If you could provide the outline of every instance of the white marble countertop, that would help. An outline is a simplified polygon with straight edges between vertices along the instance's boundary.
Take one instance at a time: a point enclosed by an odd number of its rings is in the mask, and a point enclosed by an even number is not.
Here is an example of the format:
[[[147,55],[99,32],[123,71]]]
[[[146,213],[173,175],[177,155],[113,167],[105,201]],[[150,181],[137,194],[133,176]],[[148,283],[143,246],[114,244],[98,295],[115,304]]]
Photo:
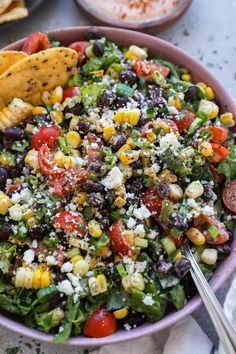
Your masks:
[[[174,25],[168,29],[156,35],[170,42],[184,50],[206,65],[211,72],[222,82],[233,97],[236,97],[236,92],[235,88],[236,84],[236,27],[235,23],[236,15],[236,0],[194,0],[192,5],[182,18]],[[80,12],[77,6],[73,0],[48,0],[29,18],[25,20],[5,31],[0,31],[0,49],[11,42],[21,38],[34,31],[45,31],[61,27],[85,25],[91,24]],[[38,354],[66,354],[68,349],[56,347],[57,346],[32,341],[25,337],[21,337],[6,330],[0,328],[0,354],[19,354],[17,353],[29,354],[33,353]],[[195,318],[214,343],[217,344],[217,338],[209,317],[203,307],[194,312]],[[230,284],[231,279],[229,279],[217,294],[222,302]],[[82,349],[74,348],[70,348],[70,354],[83,353]]]

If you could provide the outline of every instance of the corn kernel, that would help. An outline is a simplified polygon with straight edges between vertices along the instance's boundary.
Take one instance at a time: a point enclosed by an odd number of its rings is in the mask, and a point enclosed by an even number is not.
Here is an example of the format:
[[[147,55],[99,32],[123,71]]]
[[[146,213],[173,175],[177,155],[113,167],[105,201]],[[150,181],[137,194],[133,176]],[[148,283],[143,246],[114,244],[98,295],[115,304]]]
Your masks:
[[[38,151],[37,151],[34,149],[30,150],[29,150],[24,160],[26,164],[27,164],[31,167],[36,170],[37,169],[39,168],[38,157]]]
[[[153,178],[155,179],[157,177],[155,169],[151,167],[147,167],[144,169],[144,173],[145,175],[151,177],[149,178]]]
[[[77,130],[78,128],[78,124],[80,120],[80,117],[76,116],[75,116],[70,120],[69,129],[70,130]]]
[[[178,202],[179,201],[183,198],[183,191],[181,187],[177,184],[170,184],[169,186],[170,194],[170,198],[174,201]]]
[[[81,142],[81,137],[79,133],[75,131],[72,131],[68,132],[66,136],[67,144],[69,147],[74,148],[78,148],[80,146]]]
[[[89,289],[92,296],[95,296],[99,294],[99,289],[97,279],[94,277],[90,277],[88,280]]]
[[[24,278],[26,273],[26,269],[22,267],[21,267],[19,268],[18,268],[16,272],[15,283],[16,288],[23,287],[24,285]]]
[[[99,293],[103,293],[107,291],[107,284],[106,277],[102,274],[101,274],[97,276],[96,279],[98,286]]]
[[[129,275],[127,275],[123,277],[122,280],[122,284],[126,292],[131,293],[131,276]]]
[[[62,101],[63,95],[63,91],[62,87],[58,86],[53,90],[53,92],[51,94],[51,104],[53,105],[57,103],[61,103]]]
[[[81,260],[83,260],[83,257],[81,255],[77,255],[73,257],[70,259],[70,261],[73,265],[74,264]]]
[[[125,318],[128,314],[128,308],[124,307],[126,308],[122,308],[113,312],[114,317],[117,319],[121,319]]]
[[[50,106],[51,104],[51,96],[49,92],[48,91],[44,91],[42,94],[42,100],[45,106]]]
[[[33,288],[35,289],[39,289],[41,286],[41,282],[42,270],[38,268],[39,269],[36,269],[33,273],[33,279],[32,284],[33,282]]]
[[[128,144],[132,149],[136,147],[136,145],[134,141],[130,136],[127,140],[126,144]]]
[[[134,109],[131,111],[130,112],[129,116],[128,121],[132,126],[136,126],[138,123],[140,116],[140,110],[138,109]]]
[[[96,254],[100,257],[104,258],[108,258],[111,254],[112,253],[110,249],[107,245],[105,245],[101,247],[96,251]]]
[[[35,106],[37,107],[33,107],[32,112],[32,113],[34,116],[37,115],[42,115],[47,114],[47,112],[46,108],[39,106]]]
[[[131,45],[125,55],[128,60],[142,60],[146,59],[148,55],[147,54],[145,50],[135,45]]]
[[[92,71],[91,74],[96,77],[101,78],[104,76],[104,70],[95,70],[97,71]]]
[[[61,150],[60,150],[56,152],[53,159],[54,163],[58,166],[62,168],[64,167],[62,159],[65,155]]]
[[[207,87],[207,86],[204,82],[201,82],[197,83],[197,86],[201,87],[203,89],[204,93],[205,91]]]
[[[134,244],[134,239],[135,235],[133,231],[131,230],[125,230],[124,235],[124,237],[129,244],[133,246]]]
[[[115,199],[114,203],[116,207],[121,208],[126,204],[126,200],[119,196]]]
[[[190,241],[194,244],[198,246],[203,245],[205,242],[205,236],[197,229],[193,227],[192,227],[186,231],[186,234]]]
[[[111,138],[112,137],[115,135],[116,135],[116,131],[113,125],[110,125],[103,128],[103,138],[107,141],[109,141]]]
[[[232,113],[231,112],[227,112],[225,113],[220,115],[220,120],[224,126],[225,126],[229,128],[234,127],[235,125],[235,121]]]
[[[124,115],[124,111],[119,111],[115,114],[114,119],[115,123],[119,123],[119,124],[123,123]]]
[[[45,288],[49,286],[50,284],[50,272],[47,270],[46,270],[42,273],[41,280],[41,288]]]
[[[73,269],[73,273],[76,275],[84,276],[89,270],[89,264],[86,260],[82,259],[83,260],[80,260],[75,263],[74,262]]]
[[[59,124],[61,124],[64,118],[63,116],[63,112],[61,111],[51,111],[50,113],[50,117],[54,123]]]
[[[165,169],[158,175],[158,177],[159,179],[164,182],[168,184],[170,183],[174,183],[177,182],[177,176],[170,171],[171,170]]]
[[[0,214],[3,215],[7,214],[8,211],[12,204],[12,202],[10,198],[6,195],[2,193],[0,193]]]
[[[23,215],[22,210],[20,204],[14,204],[14,205],[10,207],[8,211],[11,219],[15,221],[20,221],[22,219]]]
[[[99,238],[102,234],[102,230],[100,224],[94,219],[92,220],[88,223],[89,234],[93,237],[96,238]]]
[[[139,153],[138,151],[126,150],[124,151],[122,151],[119,157],[120,161],[125,165],[127,165],[131,164],[136,161],[137,161],[139,157]]]
[[[173,259],[173,262],[176,262],[182,258],[182,253],[179,251],[175,256]]]
[[[76,200],[78,204],[79,205],[83,205],[86,201],[87,197],[87,193],[85,192],[79,192],[76,196]]]
[[[71,166],[71,158],[68,156],[64,155],[61,159],[63,167],[66,169],[69,169]]]
[[[207,142],[204,142],[199,145],[199,150],[204,157],[208,157],[212,155],[213,153],[213,151],[211,143]]]
[[[33,271],[29,269],[26,269],[25,275],[24,278],[24,282],[23,287],[27,289],[32,289],[33,287]]]
[[[204,189],[200,181],[198,180],[190,183],[187,187],[185,191],[185,194],[187,198],[192,198],[194,199],[199,197],[203,194],[204,190]]]
[[[97,258],[95,257],[91,257],[93,258],[90,258],[88,262],[89,264],[89,270],[91,270],[95,268],[97,264]]]
[[[183,74],[181,77],[182,80],[186,82],[192,82],[192,78],[190,74],[188,72],[187,74]]]
[[[116,155],[119,157],[122,152],[126,150],[132,150],[132,148],[129,144],[125,144],[117,151]]]
[[[150,131],[151,132],[147,132],[146,135],[147,140],[152,143],[156,141],[157,140],[157,136],[156,135],[154,132]]]
[[[176,99],[175,100],[175,104],[174,104],[177,109],[178,110],[180,110],[178,111],[182,110],[183,106],[179,98],[178,98]]]
[[[211,87],[207,87],[205,90],[205,94],[207,98],[207,99],[212,100],[216,97],[215,96],[213,89]]]
[[[205,249],[201,255],[201,260],[205,263],[209,265],[214,265],[216,262],[218,257],[218,253],[217,250],[212,248],[213,249]]]
[[[46,263],[40,263],[38,266],[38,270],[39,268],[42,272],[46,270],[47,268],[47,267]]]
[[[205,113],[209,116],[210,119],[214,119],[218,114],[219,112],[219,108],[214,102],[202,99],[200,102],[199,106],[199,110]]]
[[[138,272],[134,273],[133,273],[130,278],[131,287],[133,287],[141,291],[142,291],[146,288],[145,287],[144,279],[141,273],[136,273]]]

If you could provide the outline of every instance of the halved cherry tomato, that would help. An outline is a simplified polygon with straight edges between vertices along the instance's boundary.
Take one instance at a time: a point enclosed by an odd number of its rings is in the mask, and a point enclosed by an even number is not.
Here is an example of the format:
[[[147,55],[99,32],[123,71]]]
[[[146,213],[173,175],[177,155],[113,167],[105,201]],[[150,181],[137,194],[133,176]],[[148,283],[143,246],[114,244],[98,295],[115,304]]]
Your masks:
[[[71,168],[67,170],[66,170],[64,174],[52,180],[51,185],[54,189],[54,194],[58,195],[59,196],[68,196],[72,194],[76,191],[80,190],[84,182],[88,179],[89,175],[89,173],[83,169],[81,168]]]
[[[23,46],[22,50],[28,54],[30,55],[46,49],[50,48],[50,42],[46,34],[41,32],[35,32],[28,36],[23,45]]]
[[[85,52],[86,48],[90,45],[89,42],[83,41],[76,41],[78,42],[74,42],[69,45],[69,48],[73,49],[77,51],[79,56],[79,64],[82,64],[84,61],[86,57]]]
[[[109,312],[104,309],[97,309],[91,314],[85,323],[83,331],[86,336],[91,337],[98,338],[108,336],[116,332],[117,328],[117,322],[115,318],[112,313]]]
[[[77,212],[65,211],[61,211],[54,217],[53,224],[55,228],[60,229],[69,234],[73,234],[73,235],[81,237],[85,235],[86,233],[87,224],[82,214],[81,214]]]
[[[100,149],[103,145],[102,141],[99,137],[92,133],[88,133],[86,137],[90,144],[89,145],[87,148],[87,156],[88,166],[93,162],[99,161],[103,161],[103,157],[100,154]],[[97,148],[95,148],[91,147],[91,144],[97,144]]]
[[[156,71],[160,72],[164,77],[167,77],[169,75],[170,71],[171,70],[167,67],[160,64],[154,64],[156,63],[150,64],[144,62],[138,61],[135,66],[136,74],[139,77],[144,76],[142,77],[146,77],[147,80],[150,80],[153,72]]]
[[[225,205],[230,211],[236,214],[236,180],[231,180],[224,189],[223,191],[222,198]]]
[[[210,131],[211,131],[212,135],[211,140],[211,142],[219,144],[222,144],[226,139],[228,135],[228,130],[222,127],[210,127],[206,129]]]
[[[37,150],[39,150],[42,145],[46,143],[49,148],[54,148],[58,141],[58,138],[60,133],[60,129],[55,125],[51,125],[49,126],[42,126],[39,131],[32,136],[31,142],[31,146]]]
[[[216,239],[212,238],[207,232],[205,236],[206,237],[206,241],[210,244],[222,244],[228,241],[229,239],[229,235],[223,223],[218,220],[214,217],[212,217],[201,214],[201,215],[194,219],[193,220],[193,226],[200,230],[201,232],[205,231],[206,227],[203,226],[205,226],[209,227],[210,226],[214,226],[219,232],[219,233]]]
[[[160,197],[157,193],[155,188],[150,188],[152,189],[148,189],[144,194],[143,199],[145,205],[154,216],[159,216],[160,213],[162,208],[162,204],[163,198]]]
[[[127,241],[124,236],[125,228],[124,224],[122,220],[117,220],[119,221],[114,222],[109,232],[109,236],[111,241],[111,245],[114,252],[124,256],[127,255],[134,255],[134,251],[131,246]]]
[[[227,149],[225,147],[215,143],[211,143],[213,151],[213,155],[209,157],[210,162],[214,164],[221,162],[227,157],[229,153]]]
[[[62,101],[63,101],[67,98],[74,97],[74,96],[78,96],[80,92],[80,88],[78,87],[70,87],[63,90],[63,97]]]
[[[43,144],[40,148],[38,152],[38,158],[39,166],[42,171],[43,172],[48,175],[56,177],[62,176],[65,172],[65,169],[60,168],[55,165],[51,152],[47,144]]]
[[[175,122],[177,126],[179,131],[182,132],[184,130],[188,129],[191,125],[195,118],[195,113],[194,113],[190,111],[186,112],[181,120],[174,119],[174,123]]]

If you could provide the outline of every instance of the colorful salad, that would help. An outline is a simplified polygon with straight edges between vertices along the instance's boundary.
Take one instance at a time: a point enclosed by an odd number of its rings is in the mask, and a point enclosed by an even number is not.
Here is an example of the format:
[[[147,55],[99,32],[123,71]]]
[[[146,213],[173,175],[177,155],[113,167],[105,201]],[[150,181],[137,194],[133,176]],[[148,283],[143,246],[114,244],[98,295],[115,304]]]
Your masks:
[[[181,309],[195,291],[189,272],[190,264],[183,251],[183,242],[189,242],[199,265],[206,278],[210,278],[220,261],[230,253],[230,241],[236,207],[236,147],[232,128],[235,124],[232,113],[222,111],[212,88],[203,82],[193,83],[191,75],[186,69],[158,57],[149,58],[147,49],[132,45],[128,48],[121,48],[100,35],[96,30],[86,33],[86,39],[62,48],[60,43],[40,32],[34,33],[27,38],[21,50],[26,54],[0,74],[1,107],[0,118],[0,308],[30,326],[46,332],[55,333],[55,343],[63,343],[71,336],[82,334],[92,337],[108,336],[122,327],[129,331],[147,321],[152,322],[158,321],[169,311]]]

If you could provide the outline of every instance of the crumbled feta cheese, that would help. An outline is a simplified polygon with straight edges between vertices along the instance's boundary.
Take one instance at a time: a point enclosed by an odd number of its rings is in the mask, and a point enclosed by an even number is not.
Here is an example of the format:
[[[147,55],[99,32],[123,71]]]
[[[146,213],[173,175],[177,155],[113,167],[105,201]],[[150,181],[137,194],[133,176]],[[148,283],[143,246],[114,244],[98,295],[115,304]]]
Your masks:
[[[127,226],[130,230],[131,229],[135,226],[136,222],[135,219],[131,217],[131,219],[130,217],[127,222]]]
[[[20,193],[16,192],[17,193],[13,193],[11,198],[14,203],[19,203],[21,199],[21,197]]]
[[[140,206],[142,207],[133,210],[133,214],[137,219],[142,220],[151,216],[151,214],[149,210],[147,209],[145,205]]]
[[[32,194],[29,188],[24,188],[26,189],[22,189],[21,193],[20,191],[21,201],[28,203],[30,202],[32,198]]]
[[[188,200],[187,198],[187,202],[188,206],[194,209],[198,210],[199,208],[199,206],[193,198],[189,198]]]
[[[202,213],[203,214],[207,216],[211,216],[215,214],[214,208],[207,205],[203,208]]]
[[[137,225],[134,231],[136,234],[145,234],[145,232],[144,225],[138,224],[140,225]]]
[[[125,322],[124,327],[126,331],[130,331],[131,330],[131,326],[127,323],[126,324]]]
[[[101,180],[101,182],[105,187],[107,189],[114,189],[122,185],[123,179],[123,175],[119,168],[116,166],[111,169],[111,170],[105,178]]]
[[[65,279],[67,280],[64,280],[57,285],[58,290],[63,293],[69,296],[73,294],[74,292],[73,288],[69,280]]]
[[[33,262],[35,255],[34,251],[30,249],[29,249],[24,252],[23,261],[28,264],[31,264]]]
[[[47,256],[46,259],[47,264],[50,265],[57,265],[58,262],[57,261],[54,256]]]
[[[74,275],[75,274],[69,273],[67,273],[67,276],[73,286],[75,287],[79,286],[79,277]]]
[[[38,247],[38,243],[37,240],[33,240],[31,246],[33,248],[37,248]]]
[[[167,149],[170,146],[178,147],[180,145],[178,140],[176,136],[173,132],[166,134],[165,136],[160,139],[160,148],[163,150]]]
[[[142,300],[144,304],[148,306],[152,306],[155,302],[152,297],[152,295],[148,294],[142,299],[144,300]]]
[[[67,262],[63,264],[61,268],[61,272],[64,273],[70,273],[73,269],[73,265],[69,262]]]

